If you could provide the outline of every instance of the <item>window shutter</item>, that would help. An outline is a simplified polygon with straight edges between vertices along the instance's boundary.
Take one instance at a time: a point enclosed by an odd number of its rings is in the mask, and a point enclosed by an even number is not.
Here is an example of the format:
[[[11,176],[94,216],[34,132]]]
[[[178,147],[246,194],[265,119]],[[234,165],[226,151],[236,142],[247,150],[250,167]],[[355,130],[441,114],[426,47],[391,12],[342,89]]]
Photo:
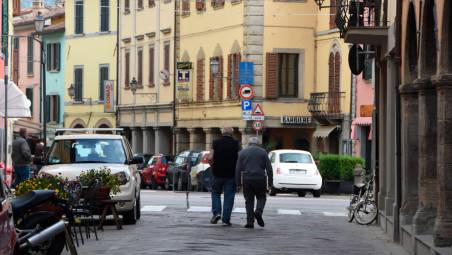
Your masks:
[[[197,11],[201,11],[205,10],[205,0],[196,0],[196,7]]]
[[[219,62],[219,75],[217,79],[218,79],[218,99],[219,101],[223,100],[223,57],[221,56],[218,58]]]
[[[279,78],[278,69],[279,57],[277,53],[266,53],[266,98],[271,99],[276,99],[278,96],[278,88]]]
[[[124,0],[124,9],[126,10],[123,10],[127,13],[131,12],[130,11],[130,0]]]
[[[170,44],[168,43],[167,42],[164,46],[164,69],[169,72],[170,66]],[[167,80],[165,80],[165,84],[168,84],[169,82],[169,76]]]
[[[61,51],[61,45],[60,43],[56,43],[55,46],[55,69],[56,71],[60,71],[60,67]]]
[[[198,60],[197,61],[197,77],[196,96],[196,100],[199,101],[203,101],[204,99],[204,80],[205,74],[204,69],[205,63],[205,59],[200,59]]]
[[[148,6],[150,7],[154,7],[155,5],[155,0],[148,0]]]
[[[213,92],[214,86],[214,79],[211,66],[211,62],[212,62],[214,58],[210,58],[209,65],[209,99],[211,100],[215,99],[213,98],[214,94],[214,90]]]
[[[48,43],[46,46],[47,50],[46,51],[46,70],[48,71],[52,70],[53,66],[52,65],[53,52],[52,51],[52,44]]]
[[[61,119],[60,118],[60,95],[56,95],[55,98],[56,96],[55,104],[54,109],[55,107],[56,120],[55,118],[56,123],[60,123]]]
[[[227,74],[227,98],[230,99],[231,97],[231,88],[233,83],[234,85],[234,81],[230,80],[232,79],[232,71],[233,73],[232,67],[233,69],[232,65],[234,60],[235,54],[229,54],[228,57]]]
[[[143,83],[143,51],[144,50],[140,49],[138,51],[138,69],[137,85],[140,87],[142,87]]]
[[[149,50],[149,83],[151,87],[155,86],[154,78],[154,47],[151,47]]]
[[[239,65],[241,61],[241,55],[240,53],[236,53],[235,55],[236,61],[234,72],[234,78],[235,78],[234,82],[234,86],[233,88],[235,93],[234,94],[234,98],[239,98],[239,91],[240,87],[239,76]]]
[[[335,4],[336,6],[336,0],[330,0],[330,6],[331,6],[329,10],[330,10],[329,23],[329,25],[330,29],[334,29],[336,26],[335,22],[336,16],[336,9]]]
[[[46,102],[45,109],[46,115],[45,122],[48,123],[51,121],[51,99],[52,99],[50,95],[46,95]]]
[[[190,13],[190,0],[183,0],[182,5],[182,14],[185,15],[189,15]]]
[[[124,79],[125,84],[125,88],[129,88],[130,86],[129,81],[130,83],[130,52],[126,52],[125,55],[125,66],[124,70],[125,74],[124,76],[125,80]]]
[[[78,101],[82,101],[83,99],[83,69],[79,68],[75,69],[75,100]]]
[[[142,9],[143,7],[143,0],[137,0],[138,2],[137,6],[138,4],[138,8]]]

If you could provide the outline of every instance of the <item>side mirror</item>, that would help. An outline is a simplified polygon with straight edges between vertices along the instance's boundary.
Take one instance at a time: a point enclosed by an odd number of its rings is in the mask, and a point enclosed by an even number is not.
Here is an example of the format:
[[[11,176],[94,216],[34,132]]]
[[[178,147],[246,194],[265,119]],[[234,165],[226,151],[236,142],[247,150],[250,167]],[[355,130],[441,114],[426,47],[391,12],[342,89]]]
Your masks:
[[[43,165],[44,163],[43,157],[39,156],[40,157],[35,157],[33,160],[33,164],[36,165]]]
[[[133,158],[130,163],[131,164],[143,164],[144,162],[142,157],[133,157]]]

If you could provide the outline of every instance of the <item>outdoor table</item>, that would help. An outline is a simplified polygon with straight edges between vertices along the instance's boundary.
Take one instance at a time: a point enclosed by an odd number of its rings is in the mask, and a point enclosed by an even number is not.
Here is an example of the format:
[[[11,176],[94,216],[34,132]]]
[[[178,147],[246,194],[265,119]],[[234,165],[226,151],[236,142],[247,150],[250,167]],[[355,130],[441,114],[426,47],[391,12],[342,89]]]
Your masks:
[[[103,225],[105,220],[109,209],[112,213],[118,230],[122,229],[122,225],[120,221],[118,213],[115,207],[117,203],[125,202],[129,202],[125,200],[113,200],[109,199],[111,200],[100,200],[96,202],[98,202],[100,207],[102,208],[103,206],[99,227],[99,229],[103,230]]]

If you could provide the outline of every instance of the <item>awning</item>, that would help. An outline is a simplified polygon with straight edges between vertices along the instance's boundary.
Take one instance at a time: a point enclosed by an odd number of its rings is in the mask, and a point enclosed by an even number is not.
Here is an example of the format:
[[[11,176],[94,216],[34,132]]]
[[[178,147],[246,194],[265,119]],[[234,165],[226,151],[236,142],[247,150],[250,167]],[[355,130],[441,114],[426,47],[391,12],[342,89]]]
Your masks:
[[[331,132],[335,129],[336,129],[337,126],[318,126],[313,135],[313,137],[318,138],[324,138],[328,137]]]
[[[13,118],[20,118],[31,117],[30,107],[31,103],[17,85],[10,81],[7,88],[8,101],[7,102],[8,116],[6,117]],[[5,118],[5,92],[4,81],[0,79],[0,116]]]
[[[367,126],[371,126],[372,122],[372,117],[359,117],[355,118],[352,122],[352,125]]]

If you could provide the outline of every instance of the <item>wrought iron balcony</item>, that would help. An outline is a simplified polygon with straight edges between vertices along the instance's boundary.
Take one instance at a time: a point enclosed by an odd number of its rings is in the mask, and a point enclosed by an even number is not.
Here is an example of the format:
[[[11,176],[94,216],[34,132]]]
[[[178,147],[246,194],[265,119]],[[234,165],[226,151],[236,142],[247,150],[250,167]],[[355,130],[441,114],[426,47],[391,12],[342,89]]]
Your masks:
[[[342,104],[345,97],[345,92],[319,92],[315,93],[311,93],[308,105],[308,109],[311,114],[315,120],[321,124],[328,125],[335,124],[339,124],[343,120],[344,116],[341,109]]]

